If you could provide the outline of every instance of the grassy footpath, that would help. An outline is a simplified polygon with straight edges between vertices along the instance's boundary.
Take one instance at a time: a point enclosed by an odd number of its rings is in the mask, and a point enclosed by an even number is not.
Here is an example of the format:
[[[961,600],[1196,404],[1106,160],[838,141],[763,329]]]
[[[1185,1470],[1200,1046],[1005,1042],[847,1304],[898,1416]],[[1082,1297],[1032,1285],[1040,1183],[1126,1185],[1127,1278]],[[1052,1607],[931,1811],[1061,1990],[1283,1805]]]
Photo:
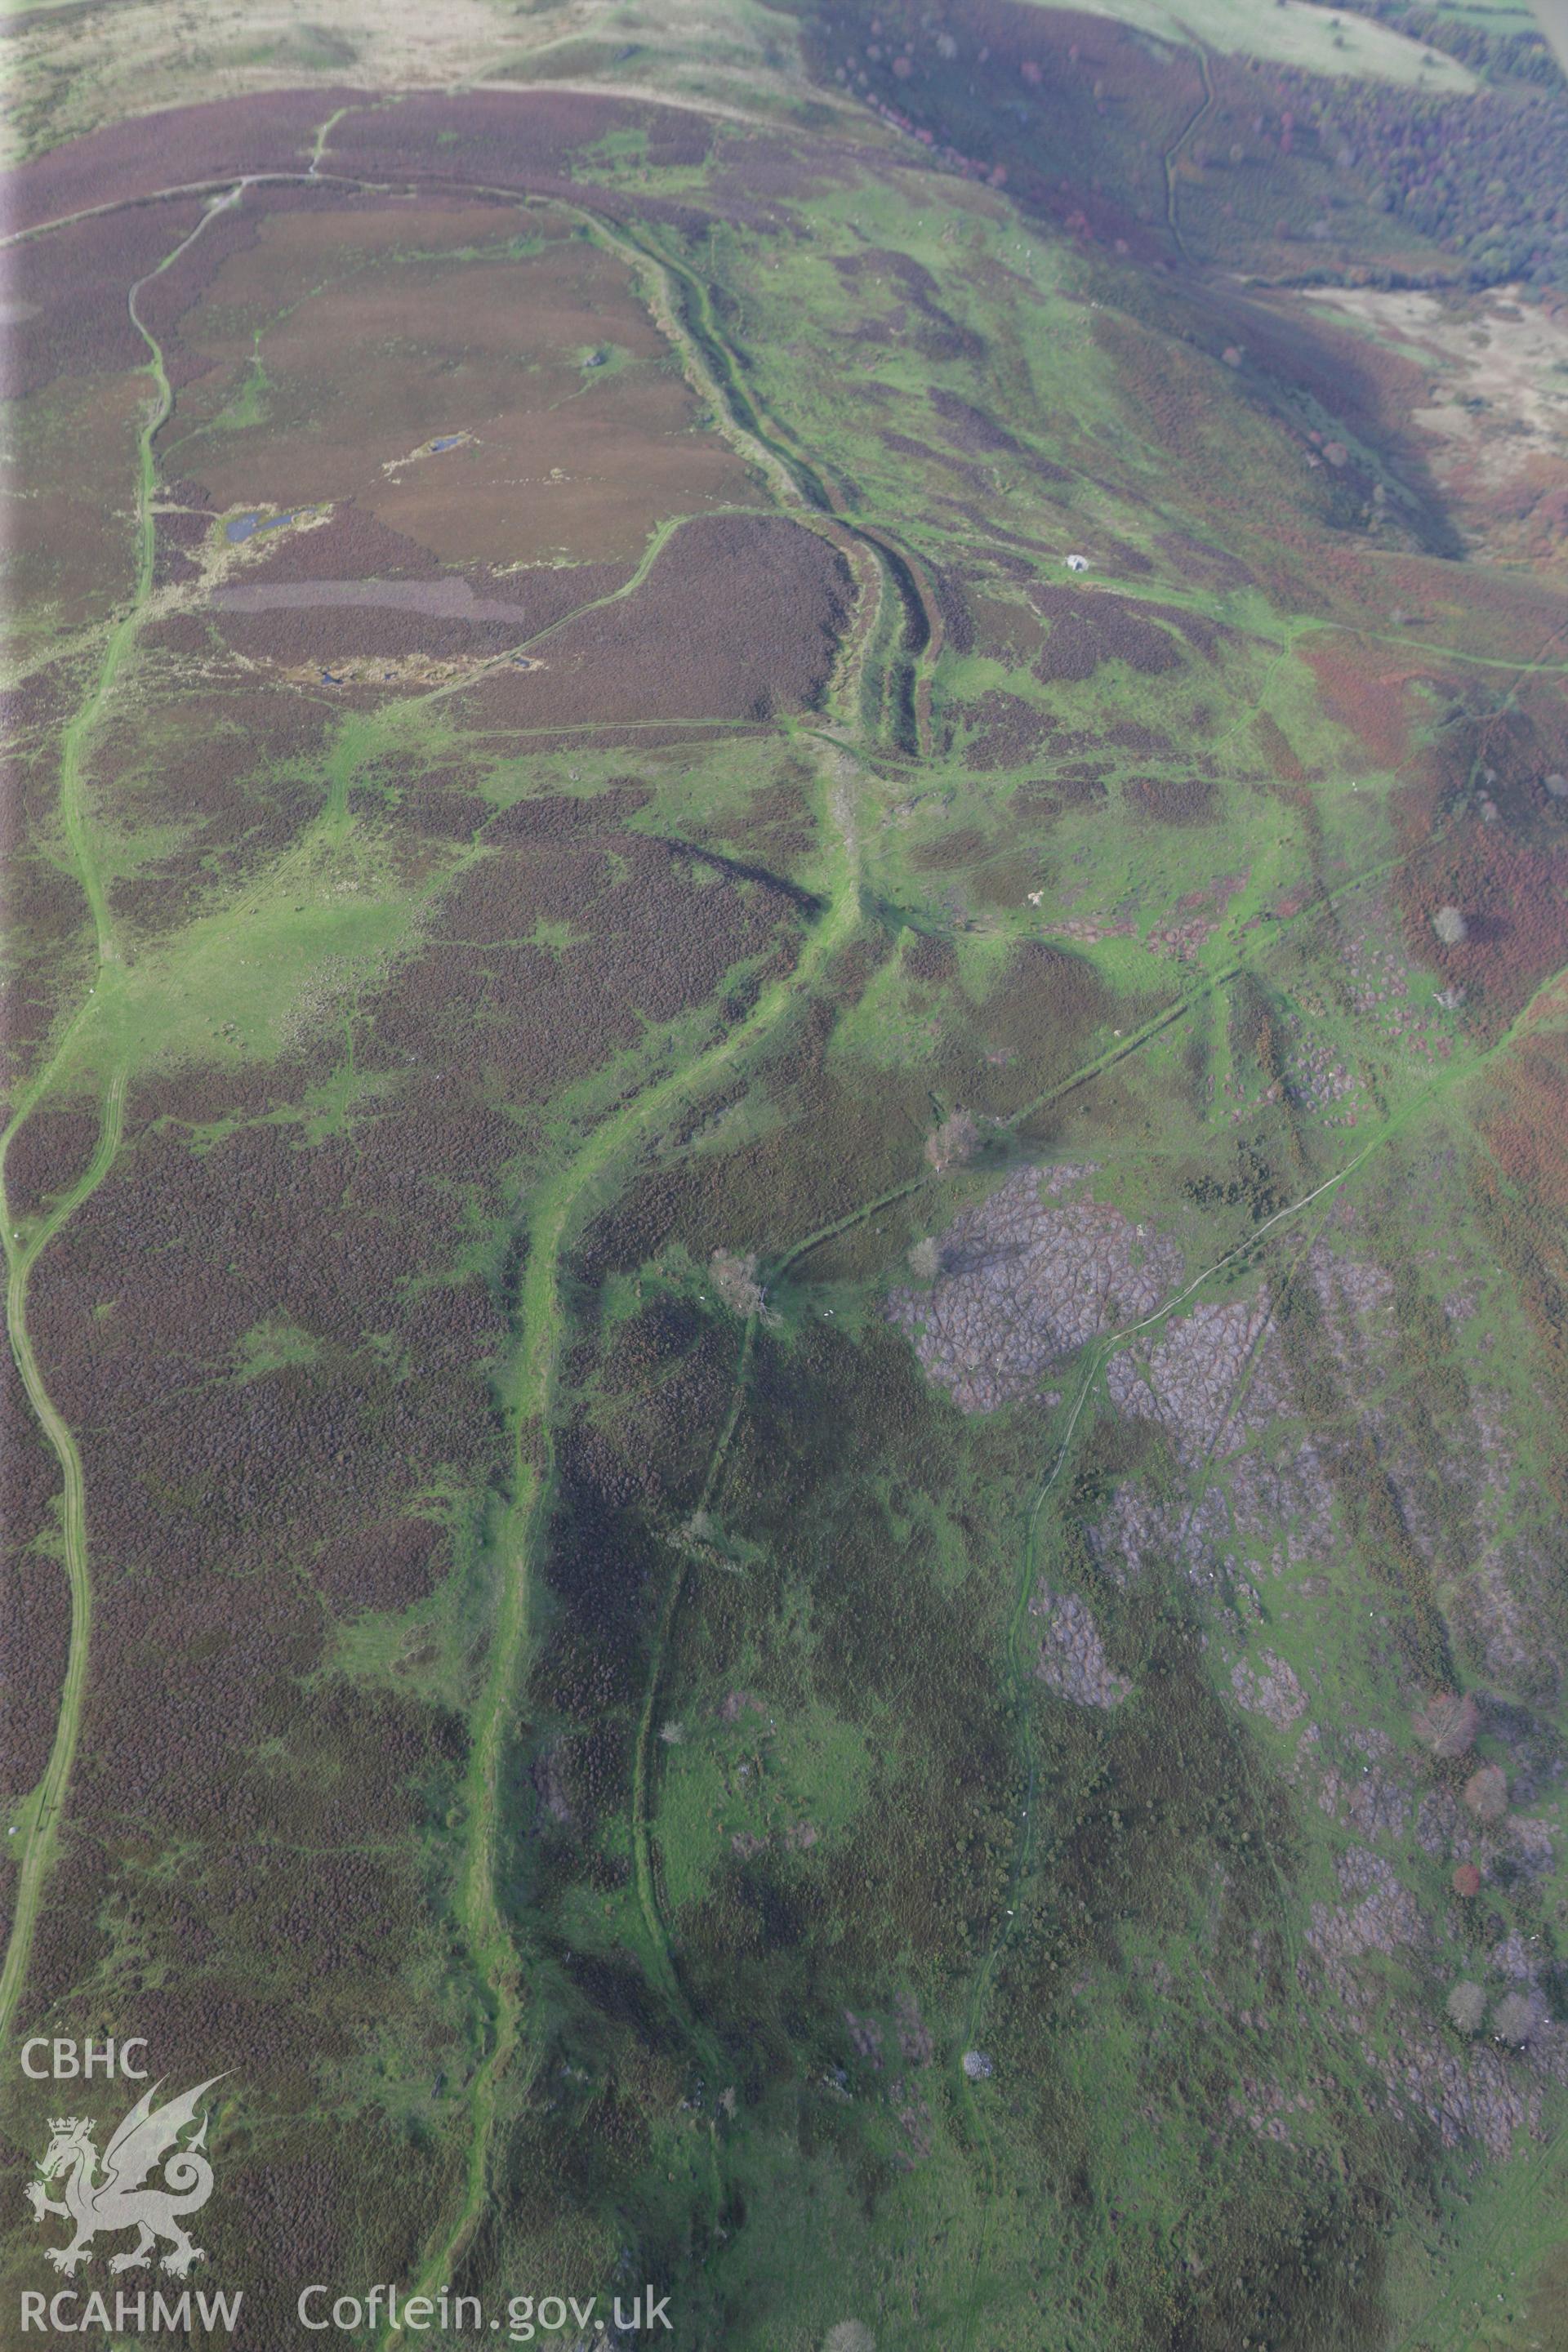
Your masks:
[[[89,1566],[84,1480],[80,1454],[70,1429],[49,1398],[28,1333],[26,1310],[28,1278],[37,1256],[105,1178],[119,1149],[128,1072],[116,1071],[105,1095],[98,1145],[88,1168],[47,1219],[32,1226],[21,1244],[11,1223],[9,1204],[0,1180],[0,1219],[4,1220],[8,1271],[6,1310],[12,1349],[30,1403],[60,1465],[62,1480],[62,1537],[70,1598],[69,1645],[55,1735],[44,1776],[29,1799],[19,1829],[24,1839],[11,1928],[0,1977],[0,2047],[9,2034],[26,1970],[40,1898],[54,1856],[58,1827],[76,1750],[86,1681],[92,1601]]]
[[[98,1144],[88,1167],[46,1218],[16,1226],[4,1181],[5,1157],[17,1131],[51,1089],[75,1039],[85,1006],[67,1026],[50,1060],[26,1088],[0,1142],[0,1228],[7,1268],[6,1315],[11,1348],[29,1402],[59,1465],[62,1477],[64,1555],[70,1596],[69,1645],[54,1739],[43,1778],[24,1809],[16,1902],[0,1979],[0,2046],[10,2032],[26,1974],[38,1908],[55,1852],[58,1830],[78,1741],[87,1676],[91,1619],[91,1589],[84,1474],[76,1439],[48,1395],[27,1327],[26,1302],[29,1276],[37,1257],[108,1175],[120,1146],[129,1069],[115,1068],[104,1096]],[[73,865],[92,917],[98,965],[91,1003],[101,1009],[121,969],[84,790],[87,766],[99,724],[142,619],[153,585],[155,545],[153,438],[172,411],[173,398],[161,348],[137,313],[137,299],[144,286],[171,267],[238,193],[236,189],[210,208],[196,227],[128,292],[129,315],[147,346],[154,394],[138,435],[134,576],[131,603],[109,633],[97,673],[62,735],[58,801]]]
[[[449,2281],[483,2214],[500,2085],[522,2039],[524,1996],[518,1958],[496,1896],[501,1771],[526,1664],[533,1568],[547,1535],[552,1469],[551,1432],[564,1322],[560,1279],[565,1249],[590,1210],[598,1184],[669,1112],[706,1089],[774,1033],[794,1006],[812,990],[860,918],[860,861],[845,749],[831,737],[801,731],[798,740],[817,762],[819,837],[830,850],[831,869],[821,889],[826,902],[793,971],[765,990],[746,1017],[686,1066],[657,1080],[591,1134],[573,1160],[534,1195],[526,1220],[527,1256],[519,1312],[522,1340],[514,1376],[514,1496],[499,1539],[503,1568],[496,1625],[463,1788],[468,1838],[458,1899],[460,1923],[489,2008],[490,2044],[468,2086],[468,2147],[460,2208],[426,2252],[412,2294],[431,2295]],[[622,243],[594,215],[583,215],[592,231],[633,268],[661,329],[677,344],[696,389],[713,405],[728,439],[756,466],[785,509],[816,509],[785,464],[734,409],[707,363],[706,350],[684,331],[674,304],[659,298],[666,283],[657,257]],[[649,1976],[689,2034],[701,2040],[679,1982],[651,1880],[645,1822],[636,1844],[637,1887],[647,1931]],[[859,710],[868,650],[879,635],[884,571],[880,564],[861,575],[877,605],[835,683],[834,701],[847,714]],[[638,570],[641,577],[668,533],[659,532]],[[405,2340],[399,2328],[383,2338],[390,2346]]]
[[[468,2086],[469,2153],[462,2208],[428,2252],[411,2294],[432,2294],[451,2278],[482,2212],[500,2082],[520,2042],[523,2001],[516,1956],[496,1898],[500,1777],[526,1657],[532,1571],[548,1526],[552,1421],[564,1324],[559,1285],[564,1250],[590,1207],[599,1181],[668,1113],[710,1087],[775,1031],[792,1006],[809,992],[859,920],[858,861],[854,830],[832,777],[823,780],[835,857],[826,906],[795,969],[765,991],[747,1016],[695,1060],[656,1082],[593,1133],[572,1161],[535,1195],[527,1221],[528,1256],[519,1311],[523,1337],[515,1386],[515,1495],[500,1538],[504,1574],[485,1685],[476,1715],[464,1793],[469,1831],[458,1906],[463,1932],[492,2006],[492,2042]],[[651,1940],[653,1974],[672,2006],[684,2008],[656,1915]]]

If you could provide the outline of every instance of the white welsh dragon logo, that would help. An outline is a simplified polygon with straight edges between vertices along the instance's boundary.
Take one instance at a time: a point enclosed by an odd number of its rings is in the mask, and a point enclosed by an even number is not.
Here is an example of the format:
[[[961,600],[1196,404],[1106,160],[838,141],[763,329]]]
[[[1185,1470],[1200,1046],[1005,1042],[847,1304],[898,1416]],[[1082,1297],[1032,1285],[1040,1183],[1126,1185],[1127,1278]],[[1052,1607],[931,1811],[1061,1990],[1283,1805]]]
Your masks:
[[[162,2269],[181,2276],[205,2253],[192,2242],[182,2222],[206,2204],[215,2182],[205,2153],[206,2115],[185,2147],[176,2143],[193,2121],[199,2103],[221,2075],[154,2110],[153,2103],[162,2084],[154,2084],[121,2122],[103,2154],[101,2176],[91,2121],[79,2117],[50,2118],[51,2141],[26,2190],[37,2221],[55,2214],[72,2221],[76,2232],[69,2245],[47,2249],[47,2260],[68,2276],[89,2257],[93,2237],[134,2229],[140,2233],[135,2246],[110,2258],[113,2273],[148,2264],[157,2242],[168,2241]],[[45,2184],[64,2175],[63,2202],[49,2199]],[[162,2164],[162,2179],[148,2183]]]

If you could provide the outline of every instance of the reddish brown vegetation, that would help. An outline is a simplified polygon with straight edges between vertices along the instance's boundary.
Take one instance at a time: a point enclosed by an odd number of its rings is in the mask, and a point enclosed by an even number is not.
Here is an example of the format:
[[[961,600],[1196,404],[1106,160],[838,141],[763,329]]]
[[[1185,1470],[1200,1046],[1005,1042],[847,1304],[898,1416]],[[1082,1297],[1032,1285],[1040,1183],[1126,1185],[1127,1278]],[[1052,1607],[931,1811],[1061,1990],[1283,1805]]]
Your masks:
[[[1109,746],[1130,751],[1143,759],[1174,757],[1176,748],[1172,739],[1162,731],[1137,723],[1124,722],[1106,730],[1102,740]]]
[[[987,845],[985,835],[974,826],[966,826],[956,829],[914,849],[910,861],[917,870],[945,870],[961,867],[973,863],[984,855]]]
[[[810,855],[816,844],[816,831],[802,779],[787,766],[773,782],[759,788],[751,797],[740,820],[724,826],[724,836],[751,856],[760,857],[776,871],[786,871],[795,860]]]
[[[1268,714],[1261,710],[1255,713],[1252,722],[1252,731],[1260,752],[1278,779],[1289,786],[1299,786],[1307,782],[1307,773],[1284,732]]]
[[[350,499],[334,508],[326,520],[261,540],[248,558],[241,576],[247,584],[384,578],[437,579],[443,571],[436,557],[417,541],[390,527]],[[479,593],[501,593],[488,583]]]
[[[530,632],[550,627],[568,614],[608,596],[625,582],[631,566],[613,562],[581,562],[569,566],[531,565],[513,572],[494,572],[479,566],[463,573],[476,596],[489,602],[515,604]]]
[[[1044,942],[1029,941],[1019,947],[981,1012],[979,1025],[987,1045],[1037,1059],[1062,1060],[1106,1014],[1113,999],[1089,960]]]
[[[188,1148],[183,1122],[211,1123],[241,1108],[261,1119],[306,1081],[299,1067],[222,1076],[192,1072],[132,1101],[127,1153],[33,1276],[33,1328],[52,1391],[80,1432],[99,1585],[82,1753],[72,1794],[72,1837],[38,1929],[30,1998],[36,2014],[105,1966],[106,1930],[120,1951],[110,1974],[166,2066],[243,2071],[256,2098],[289,2106],[326,2065],[349,2059],[391,2005],[426,1908],[411,1854],[396,1846],[445,1797],[462,1753],[453,1723],[428,1706],[352,1690],[321,1671],[326,1607],[401,1606],[442,1572],[439,1537],[421,1506],[431,1488],[500,1475],[505,1445],[486,1382],[503,1320],[482,1282],[449,1278],[468,1185],[483,1182],[510,1148],[504,1121],[484,1135],[458,1090],[408,1102],[409,1126],[370,1122],[353,1140],[300,1150],[288,1124],[240,1126],[201,1153]],[[315,1360],[244,1377],[246,1333],[282,1319],[315,1342]],[[167,1841],[182,1848],[178,1874],[150,1871]]]
[[[700,164],[709,151],[712,125],[695,110],[669,109],[637,101],[544,89],[523,93],[415,94],[395,108],[358,109],[335,127],[328,152],[331,169],[373,177],[409,174],[510,188],[533,187],[547,180],[570,181],[578,153],[616,130],[637,127],[646,131],[649,160],[662,167]]]
[[[863,317],[853,340],[890,342],[901,336],[906,321],[905,304],[917,320],[910,339],[922,357],[932,362],[979,358],[984,347],[978,337],[963,326],[937,301],[938,283],[931,272],[910,256],[879,247],[849,257],[836,258],[833,265],[843,280],[868,301],[875,299],[879,289],[889,282],[895,290],[895,306],[890,318]],[[978,413],[952,396],[932,393],[931,397],[940,415],[948,415],[943,400],[975,423],[971,438],[959,435],[961,446],[1019,449],[1018,443],[996,426],[988,429],[1001,437],[985,440],[986,425]]]
[[[65,1570],[59,1560],[40,1552],[25,1552],[8,1545],[0,1559],[0,1580],[5,1596],[0,1604],[0,1670],[7,1695],[0,1751],[0,1786],[14,1796],[31,1790],[44,1773],[54,1739],[68,1650],[70,1607]]]
[[[19,399],[60,377],[141,368],[148,352],[127,311],[127,289],[167,256],[201,219],[202,206],[192,199],[131,209],[70,225],[15,249],[10,299],[21,313],[7,327],[0,357],[0,398]]]
[[[14,1797],[32,1789],[43,1771],[51,1745],[68,1649],[70,1613],[68,1581],[61,1561],[36,1546],[55,1525],[59,1483],[58,1468],[32,1413],[8,1349],[0,1367],[0,1685],[7,1695],[0,1717],[0,1788]]]
[[[924,465],[937,465],[944,467],[972,489],[983,491],[987,486],[984,469],[932,448],[929,445],[892,429],[881,428],[879,433],[880,443],[895,456],[912,458]]]
[[[1463,1792],[1465,1804],[1477,1819],[1493,1825],[1503,1818],[1508,1809],[1508,1777],[1501,1768],[1492,1763],[1479,1767],[1467,1782]]]
[[[247,173],[306,170],[313,131],[337,107],[353,102],[355,93],[345,89],[266,92],[136,118],[58,147],[16,171],[10,182],[11,226],[31,226],[99,205],[122,204],[144,196],[152,188],[203,183],[227,184]]]
[[[618,1328],[600,1363],[605,1410],[576,1415],[559,1439],[556,1509],[547,1568],[555,1603],[550,1643],[533,1675],[532,1707],[546,1719],[586,1727],[551,1745],[534,1776],[542,1801],[540,1827],[570,1820],[580,1832],[625,1801],[627,1728],[643,1683],[647,1602],[665,1563],[649,1533],[648,1506],[668,1510],[694,1491],[731,1392],[732,1334],[689,1304],[661,1298]]]
[[[1119,380],[1124,399],[1178,465],[1190,496],[1216,528],[1234,533],[1256,578],[1269,593],[1300,613],[1323,613],[1328,605],[1320,575],[1331,560],[1322,544],[1321,523],[1331,519],[1331,498],[1322,471],[1310,471],[1294,436],[1279,430],[1277,462],[1237,468],[1234,441],[1225,434],[1226,404],[1215,403],[1213,362],[1173,339],[1106,310],[1094,317],[1093,336]],[[1358,567],[1367,562],[1365,548],[1355,546],[1345,559]]]
[[[1521,825],[1528,837],[1542,838],[1541,817],[1550,819],[1550,835],[1558,837],[1568,810],[1562,788],[1568,772],[1568,703],[1556,678],[1522,677],[1502,708],[1482,709],[1474,725],[1479,783],[1512,824]]]
[[[1166,776],[1142,775],[1127,779],[1123,794],[1131,806],[1164,824],[1193,824],[1212,822],[1215,814],[1215,787],[1210,780],[1198,776]]]
[[[976,641],[974,614],[968,592],[968,576],[962,565],[929,565],[932,600],[941,619],[945,647],[955,654],[973,652]]]
[[[137,821],[178,826],[181,845],[110,887],[112,910],[143,929],[163,929],[185,919],[289,845],[321,808],[323,786],[304,775],[289,773],[287,762],[302,761],[320,748],[330,717],[317,703],[279,695],[235,690],[212,704],[187,696],[177,747],[155,748],[153,776],[143,782],[133,773],[120,785]],[[145,738],[118,733],[110,738],[103,765],[110,774],[116,761],[146,758]]]
[[[973,704],[954,706],[952,715],[975,731],[963,749],[966,761],[976,769],[1016,766],[1038,755],[1043,745],[1059,733],[1058,723],[1021,698],[994,688]]]
[[[34,1110],[14,1135],[5,1159],[5,1187],[13,1213],[19,1218],[37,1213],[83,1173],[91,1157],[100,1129],[97,1110],[89,1105],[56,1097]]]
[[[285,1129],[246,1129],[198,1158],[174,1131],[150,1135],[72,1223],[69,1251],[46,1251],[32,1278],[36,1344],[59,1409],[89,1434],[84,1446],[96,1540],[121,1574],[153,1575],[161,1584],[230,1572],[237,1546],[249,1567],[312,1559],[322,1545],[378,1521],[423,1493],[443,1465],[470,1475],[495,1441],[484,1376],[500,1326],[482,1284],[445,1282],[430,1257],[449,1236],[449,1184],[437,1167],[412,1173],[390,1153],[293,1149]],[[315,1362],[240,1377],[244,1334],[282,1317],[309,1335],[319,1349]],[[364,1332],[393,1330],[403,1351],[395,1369],[363,1348]],[[405,1293],[398,1286],[424,1269],[427,1286]],[[201,1388],[200,1413],[189,1409],[193,1385]]]
[[[1548,1032],[1520,1042],[1500,1064],[1497,1074],[1501,1103],[1485,1118],[1486,1140],[1510,1181],[1543,1209],[1554,1213],[1568,1212],[1568,1157],[1563,1150],[1563,1139],[1568,1131],[1568,1038]]]
[[[227,259],[256,246],[265,221],[284,213],[308,209],[326,210],[342,206],[342,193],[327,187],[272,183],[247,189],[241,198],[213,216],[195,241],[142,290],[138,311],[164,348],[166,371],[176,393],[206,373],[211,362],[182,339],[179,328],[188,313],[202,301]],[[366,213],[379,208],[374,199],[357,199]],[[177,437],[181,428],[171,422],[164,431]],[[172,236],[163,250],[171,252],[179,240]]]
[[[854,172],[841,146],[793,131],[763,131],[759,121],[743,142],[725,142],[711,156],[705,177],[705,189],[722,199],[725,215],[776,233],[789,215],[772,199],[808,199],[826,187],[850,184]]]
[[[1489,1030],[1517,1013],[1540,983],[1568,961],[1568,849],[1541,848],[1521,840],[1505,824],[1470,822],[1412,856],[1397,872],[1393,886],[1402,916],[1405,946],[1415,959],[1439,971],[1447,983],[1481,1000]],[[1432,918],[1442,908],[1457,908],[1464,919],[1465,938],[1453,945],[1439,941]]]
[[[394,662],[418,655],[431,660],[481,659],[518,646],[532,628],[521,611],[511,624],[489,619],[469,622],[365,604],[336,603],[329,606],[251,614],[223,610],[218,623],[224,643],[250,661],[270,661],[290,670],[319,667],[330,672],[334,662],[371,657]]]
[[[201,484],[180,478],[160,487],[154,502],[155,557],[154,584],[161,586],[173,580],[187,580],[197,576],[197,569],[190,553],[203,544],[212,526],[212,517],[206,510],[205,494]]]
[[[1010,0],[971,0],[963,12],[963,62],[946,65],[933,47],[932,19],[911,8],[879,17],[874,84],[878,100],[940,142],[942,163],[978,179],[1000,161],[1010,195],[1079,236],[1113,241],[1151,259],[1165,247],[1165,237],[1144,225],[1163,205],[1158,161],[1205,95],[1187,51],[1156,51],[1127,29],[1091,16],[1013,5]],[[807,32],[806,55],[824,77],[861,68],[868,15],[833,11]]]
[[[291,2149],[292,2116],[319,2095],[323,2074],[352,2063],[392,2018],[426,2042],[429,2074],[446,2062],[450,2029],[409,2014],[405,1977],[429,1912],[411,1834],[448,1795],[463,1757],[458,1727],[438,1710],[388,1695],[357,1692],[331,1676],[305,1680],[321,1661],[320,1612],[304,1587],[285,1573],[181,1581],[164,1575],[106,1580],[100,1595],[81,1752],[72,1790],[72,1833],[49,1882],[35,1942],[26,2014],[43,2029],[80,2030],[84,1985],[148,2037],[161,2070],[194,2081],[226,2066],[245,2084],[249,2114],[267,2118],[268,2159],[255,2178],[248,2147],[232,2151],[224,2210],[205,2231],[214,2265],[242,2263],[254,2226],[289,2212],[300,2192],[304,2146]],[[337,2212],[308,2216],[301,2241],[279,2247],[278,2288],[298,2263],[369,2239],[400,2256],[435,2208],[428,2161],[367,2117],[339,2120],[334,2150],[369,2189]],[[288,2332],[279,2309],[271,2340]]]
[[[492,720],[542,726],[658,718],[769,719],[777,711],[808,709],[819,703],[848,610],[852,584],[847,563],[824,538],[785,520],[714,516],[687,522],[659,556],[646,582],[633,594],[563,625],[539,650],[546,667],[528,674],[503,673],[475,690],[475,704]]]
[[[1030,475],[1039,481],[1058,481],[1071,478],[1067,470],[1047,461],[1026,448],[994,418],[950,392],[933,388],[927,391],[931,404],[949,427],[960,446],[970,452],[984,455],[1007,455],[1022,460]]]
[[[951,943],[935,936],[911,933],[905,941],[902,952],[902,962],[910,977],[916,982],[944,983],[956,978],[958,971],[957,958]]]
[[[638,795],[626,790],[595,800],[553,799],[522,803],[490,825],[493,853],[465,877],[442,907],[442,935],[405,964],[377,1018],[381,1046],[439,1066],[459,1053],[481,1078],[489,1074],[511,1101],[539,1100],[639,1039],[646,1021],[664,1021],[714,992],[730,966],[774,947],[789,903],[753,884],[739,886],[667,843],[619,825]],[[574,943],[559,949],[531,946],[528,937],[541,920],[569,924]]]
[[[1154,542],[1173,562],[1180,575],[1198,585],[1224,592],[1253,585],[1253,576],[1246,564],[1226,550],[1218,548],[1185,530],[1174,530],[1156,535]]]
[[[425,1595],[439,1579],[438,1547],[442,1545],[443,1529],[437,1521],[415,1517],[374,1523],[325,1546],[314,1570],[317,1583],[339,1614],[367,1609],[399,1610]]]
[[[1021,787],[1016,798],[1019,815],[1028,824],[1049,823],[1069,808],[1081,808],[1107,800],[1107,785],[1087,762],[1069,763],[1050,780],[1037,780]]]
[[[1372,763],[1385,769],[1397,769],[1408,755],[1410,740],[1407,690],[1415,680],[1432,677],[1432,663],[1402,656],[1396,647],[1360,640],[1345,632],[1336,631],[1304,637],[1299,648],[1317,677],[1325,714],[1360,739]]]
[[[1090,677],[1104,660],[1120,659],[1142,675],[1163,675],[1182,667],[1184,656],[1172,635],[1147,616],[1152,610],[1104,591],[1089,593],[1063,588],[1036,586],[1029,600],[1050,629],[1046,646],[1034,665],[1037,675],[1046,681],[1081,681]],[[1189,616],[1183,616],[1189,633],[1193,625]]]

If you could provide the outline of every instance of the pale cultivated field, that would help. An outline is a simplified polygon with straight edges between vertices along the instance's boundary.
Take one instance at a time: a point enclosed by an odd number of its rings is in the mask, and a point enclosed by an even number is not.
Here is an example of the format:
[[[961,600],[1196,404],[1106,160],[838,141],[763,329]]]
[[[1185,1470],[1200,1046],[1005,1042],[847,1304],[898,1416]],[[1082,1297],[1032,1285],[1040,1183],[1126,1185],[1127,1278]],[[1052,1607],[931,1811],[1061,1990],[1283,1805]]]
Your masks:
[[[1197,41],[1219,52],[1252,55],[1320,72],[1417,83],[1436,92],[1451,94],[1475,88],[1474,79],[1461,64],[1371,20],[1293,0],[1282,9],[1265,0],[1075,0],[1082,11],[1120,19],[1173,41]]]
[[[611,5],[609,0],[569,0],[523,15],[488,0],[444,0],[435,8],[403,0],[342,0],[330,11],[314,11],[294,0],[199,0],[171,7],[164,0],[123,0],[123,5],[86,10],[62,5],[7,14],[24,20],[7,41],[2,164],[124,117],[254,91],[311,86],[384,89],[550,80],[562,88],[585,83],[742,116],[830,107],[859,121],[865,113],[837,94],[807,90],[791,20],[748,0],[658,0],[658,5]]]

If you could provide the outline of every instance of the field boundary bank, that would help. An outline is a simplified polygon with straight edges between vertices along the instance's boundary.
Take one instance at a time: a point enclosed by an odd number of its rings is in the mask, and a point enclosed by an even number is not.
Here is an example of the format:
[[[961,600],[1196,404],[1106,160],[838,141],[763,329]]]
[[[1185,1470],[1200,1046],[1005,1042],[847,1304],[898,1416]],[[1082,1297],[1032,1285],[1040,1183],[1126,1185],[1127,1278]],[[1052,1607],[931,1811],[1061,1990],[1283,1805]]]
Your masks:
[[[834,873],[797,965],[766,991],[745,1017],[686,1066],[658,1079],[593,1132],[532,1208],[521,1300],[521,1369],[513,1439],[519,1496],[507,1517],[519,1540],[504,1573],[497,1639],[479,1714],[469,1783],[481,1829],[464,1874],[463,1926],[477,1960],[489,1952],[496,2031],[469,2094],[474,2121],[462,2209],[422,2264],[416,2294],[452,2276],[482,2218],[500,2080],[523,2032],[523,2004],[515,1947],[495,1899],[500,1772],[526,1665],[530,1589],[536,1555],[547,1534],[553,1461],[551,1432],[563,1328],[559,1284],[563,1257],[596,1185],[652,1123],[714,1082],[730,1065],[772,1036],[851,935],[860,919],[859,845],[850,787],[858,756],[851,741],[834,731],[810,743],[818,771],[823,835],[834,845]],[[840,543],[859,535],[814,507],[784,461],[732,413],[699,346],[683,332],[669,301],[663,258],[618,236],[582,204],[467,184],[469,191],[576,212],[593,236],[623,259],[661,332],[677,352],[694,389],[716,410],[725,433],[773,488],[781,509]],[[884,565],[852,567],[870,608],[857,641],[845,646],[834,677],[847,735],[863,707],[865,676],[886,593]],[[638,1884],[658,1988],[688,2038],[703,2047],[701,2027],[687,2005],[639,1868]],[[382,2338],[388,2349],[405,2341],[402,2329],[389,2329]]]

